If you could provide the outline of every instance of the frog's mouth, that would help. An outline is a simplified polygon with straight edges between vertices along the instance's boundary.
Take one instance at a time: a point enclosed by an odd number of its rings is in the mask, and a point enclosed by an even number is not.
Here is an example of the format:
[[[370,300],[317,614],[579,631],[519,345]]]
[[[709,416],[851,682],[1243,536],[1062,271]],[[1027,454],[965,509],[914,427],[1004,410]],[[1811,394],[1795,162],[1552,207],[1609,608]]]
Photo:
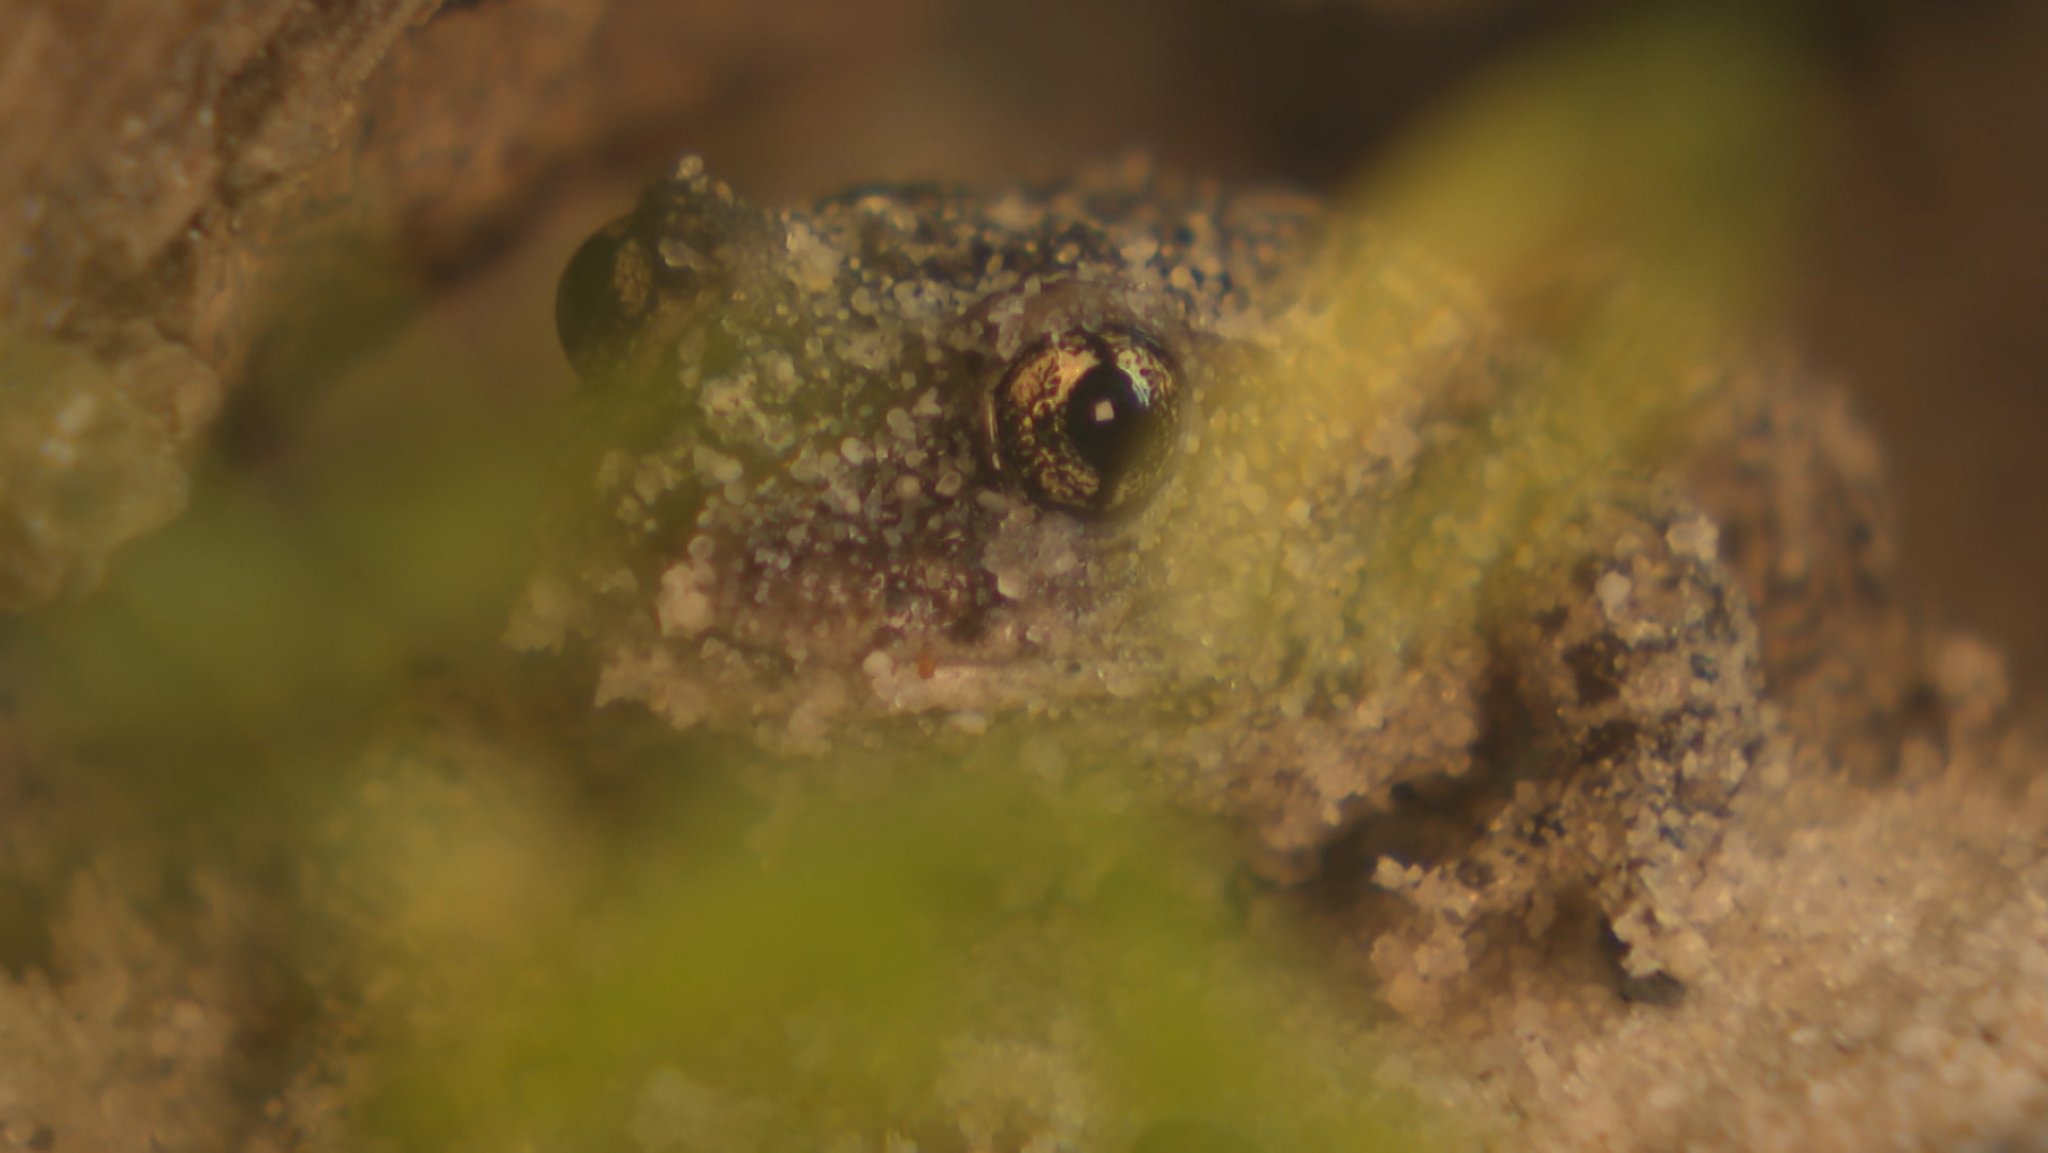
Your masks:
[[[947,630],[905,629],[887,619],[853,611],[834,618],[819,614],[814,603],[773,605],[754,605],[743,621],[712,610],[713,622],[694,632],[672,629],[656,638],[599,643],[603,657],[597,694],[598,704],[624,700],[642,703],[677,727],[748,730],[799,751],[843,726],[924,717],[956,723],[970,733],[1001,716],[1059,712],[1080,704],[1143,698],[1154,689],[1154,665],[1051,652],[1043,629],[1034,629],[1023,616],[998,603]],[[672,593],[658,612],[674,623],[709,606],[681,604],[695,593]]]
[[[610,614],[617,636],[591,638],[604,651],[656,652],[673,677],[730,688],[728,708],[754,717],[783,710],[822,681],[840,682],[853,702],[889,715],[933,710],[1034,708],[1052,700],[1129,694],[1154,665],[1123,651],[1132,563],[1111,564],[1090,550],[1101,543],[1092,527],[1027,509],[1014,509],[958,539],[919,541],[892,548],[877,538],[795,552],[748,546],[756,537],[730,529],[697,530],[665,566],[636,578],[637,593],[621,592],[623,613]]]

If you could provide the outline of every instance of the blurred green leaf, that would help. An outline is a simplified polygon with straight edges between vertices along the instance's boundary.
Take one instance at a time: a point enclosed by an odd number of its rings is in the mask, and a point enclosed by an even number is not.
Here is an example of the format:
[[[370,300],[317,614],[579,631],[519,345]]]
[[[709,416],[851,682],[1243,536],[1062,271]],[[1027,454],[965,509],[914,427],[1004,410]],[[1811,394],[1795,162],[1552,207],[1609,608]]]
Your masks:
[[[386,1038],[397,1058],[369,1115],[372,1132],[433,1148],[484,1147],[547,1135],[546,1147],[599,1148],[655,1068],[675,1069],[729,1101],[763,1102],[775,1118],[751,1147],[816,1147],[850,1131],[877,1143],[897,1125],[946,1122],[945,1102],[933,1094],[956,1071],[959,1047],[996,1039],[1042,1043],[1122,1090],[1115,1110],[1088,1118],[1091,1139],[1130,1138],[1134,1122],[1192,1115],[1256,1136],[1262,1148],[1389,1148],[1413,1115],[1373,1085],[1363,1064],[1340,1070],[1300,1034],[1274,1035],[1275,974],[1311,972],[1276,946],[1245,942],[1224,901],[1230,859],[1211,834],[1155,813],[1105,810],[1024,790],[1020,768],[963,774],[937,764],[860,801],[812,807],[766,861],[749,852],[688,860],[689,853],[653,850],[604,887],[516,928],[521,941],[505,964],[472,969],[466,951],[423,950],[430,985],[436,963],[456,963],[463,986],[427,1020],[400,1021]],[[982,1091],[1046,1125],[1058,1120],[1021,1071],[1014,1085]],[[465,849],[495,858],[490,832]],[[1058,1019],[1068,1031],[1053,1045],[1045,1026]]]
[[[1573,519],[1684,449],[1691,418],[1772,327],[1767,319],[1810,196],[1823,139],[1813,67],[1796,49],[1789,19],[1762,5],[1646,5],[1574,33],[1502,66],[1428,123],[1350,198],[1348,210],[1463,275],[1503,322],[1501,349],[1523,382],[1462,448],[1436,456],[1385,521],[1372,553],[1392,560],[1369,578],[1373,601],[1358,616],[1385,626],[1396,652],[1424,637],[1459,633],[1484,609],[1490,583],[1537,569],[1571,547]],[[1385,291],[1364,265],[1325,264],[1323,292],[1367,303]],[[1360,393],[1341,379],[1319,386],[1338,405]]]

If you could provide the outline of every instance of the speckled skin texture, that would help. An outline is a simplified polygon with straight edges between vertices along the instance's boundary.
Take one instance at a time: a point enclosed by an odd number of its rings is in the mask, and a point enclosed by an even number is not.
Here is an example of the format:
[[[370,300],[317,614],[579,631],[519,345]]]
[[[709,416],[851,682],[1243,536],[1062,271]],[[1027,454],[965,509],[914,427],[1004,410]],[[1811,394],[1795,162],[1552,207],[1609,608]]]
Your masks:
[[[1490,422],[1545,372],[1545,358],[1509,337],[1469,285],[1371,229],[1287,196],[1230,196],[1130,167],[1052,188],[979,194],[926,188],[856,190],[797,212],[759,209],[688,161],[582,250],[564,278],[559,324],[589,399],[594,484],[565,511],[558,560],[535,579],[511,633],[517,644],[584,651],[598,662],[598,699],[639,701],[678,726],[739,730],[794,761],[901,740],[968,743],[998,726],[1025,726],[1051,776],[1115,773],[1230,819],[1268,875],[1298,881],[1329,867],[1329,848],[1371,816],[1409,809],[1437,832],[1366,846],[1366,869],[1418,912],[1376,947],[1395,1002],[1425,1008],[1437,981],[1463,971],[1472,925],[1492,913],[1545,923],[1560,894],[1590,894],[1634,978],[1695,972],[1707,947],[1689,925],[1694,888],[1748,777],[1784,749],[1766,695],[1752,595],[1782,616],[1835,589],[1822,575],[1860,564],[1834,541],[1875,532],[1843,496],[1863,481],[1811,453],[1730,453],[1804,417],[1804,394],[1752,373],[1734,382],[1690,465],[1615,479],[1593,502],[1548,511],[1502,549],[1430,550],[1428,572],[1404,549],[1442,471],[1483,455]],[[1142,332],[1177,366],[1182,397],[1169,466],[1152,492],[1119,515],[1094,519],[1040,506],[990,439],[992,391],[1014,359],[1043,339],[1110,327]],[[1693,503],[1687,486],[1754,521],[1725,530]],[[1812,490],[1776,499],[1796,465]],[[1780,554],[1797,519],[1799,564]],[[1813,680],[1787,660],[1789,692]]]

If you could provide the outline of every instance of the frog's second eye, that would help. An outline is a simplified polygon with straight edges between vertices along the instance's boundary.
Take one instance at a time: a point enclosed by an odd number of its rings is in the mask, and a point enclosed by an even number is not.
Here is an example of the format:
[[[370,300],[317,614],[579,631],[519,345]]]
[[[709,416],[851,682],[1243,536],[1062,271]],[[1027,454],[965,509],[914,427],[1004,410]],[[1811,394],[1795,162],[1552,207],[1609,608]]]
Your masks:
[[[623,217],[598,230],[580,245],[558,282],[556,304],[557,335],[570,364],[588,384],[609,368],[651,301],[645,274],[635,275],[641,264],[630,258],[639,252],[631,233],[631,217]]]
[[[1163,350],[1139,333],[1121,329],[1093,331],[1074,329],[1031,347],[1014,360],[990,398],[991,433],[998,467],[1016,478],[1035,502],[1085,516],[1105,514],[1129,507],[1144,496],[1164,472],[1181,404],[1179,375]]]

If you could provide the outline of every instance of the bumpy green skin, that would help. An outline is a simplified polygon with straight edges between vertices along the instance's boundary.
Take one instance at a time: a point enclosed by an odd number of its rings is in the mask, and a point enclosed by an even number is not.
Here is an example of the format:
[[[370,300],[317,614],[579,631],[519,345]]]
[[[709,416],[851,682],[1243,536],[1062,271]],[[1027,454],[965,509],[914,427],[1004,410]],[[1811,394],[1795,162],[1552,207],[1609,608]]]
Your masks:
[[[777,754],[816,754],[906,734],[959,743],[1012,721],[1033,725],[1035,761],[1049,772],[1109,767],[1233,818],[1272,871],[1302,877],[1340,833],[1395,803],[1399,786],[1485,771],[1522,778],[1470,818],[1486,829],[1412,868],[1384,861],[1378,878],[1425,909],[1410,946],[1457,960],[1463,927],[1487,912],[1538,910],[1562,886],[1592,890],[1625,944],[1631,970],[1689,972],[1705,962],[1688,925],[1692,884],[1747,774],[1768,749],[1757,639],[1744,591],[1716,551],[1716,527],[1657,477],[1544,520],[1541,547],[1435,551],[1424,574],[1394,547],[1434,462],[1468,450],[1541,359],[1512,348],[1468,286],[1360,225],[1329,221],[1295,198],[1228,196],[1128,169],[1048,189],[985,194],[903,187],[851,192],[797,212],[757,209],[688,161],[582,250],[564,280],[560,322],[592,402],[596,471],[589,504],[572,503],[559,562],[535,579],[512,636],[529,647],[574,646],[600,662],[599,699],[640,701],[675,724],[745,731]],[[1172,463],[1154,494],[1126,516],[1092,521],[1037,507],[990,449],[988,398],[1012,357],[1044,336],[1103,325],[1145,332],[1179,365],[1184,398]],[[1777,544],[1766,529],[1742,534],[1748,565]],[[1769,469],[1732,487],[1771,494]]]

